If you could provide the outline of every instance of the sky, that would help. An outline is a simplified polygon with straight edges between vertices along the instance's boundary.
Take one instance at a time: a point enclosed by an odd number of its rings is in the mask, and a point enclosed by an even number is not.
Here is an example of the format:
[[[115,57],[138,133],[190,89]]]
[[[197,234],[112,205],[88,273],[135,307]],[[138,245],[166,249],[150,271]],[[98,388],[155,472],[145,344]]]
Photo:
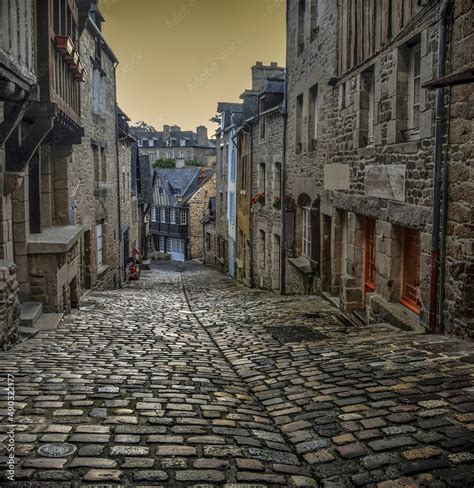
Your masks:
[[[275,60],[282,67],[285,62],[285,0],[100,0],[99,7],[105,19],[103,27],[104,36],[119,60],[117,79],[118,102],[121,107],[134,122],[142,120],[160,130],[164,124],[176,124],[184,130],[194,130],[199,125],[205,125],[212,129],[216,127],[208,120],[216,114],[217,102],[222,101],[238,102],[240,94],[251,85],[251,66],[261,60],[265,65]]]

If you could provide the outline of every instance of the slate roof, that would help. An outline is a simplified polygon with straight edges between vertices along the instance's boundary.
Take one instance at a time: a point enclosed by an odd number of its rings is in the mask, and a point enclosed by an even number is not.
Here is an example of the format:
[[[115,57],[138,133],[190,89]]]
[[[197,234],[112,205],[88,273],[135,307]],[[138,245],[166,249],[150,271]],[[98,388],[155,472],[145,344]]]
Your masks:
[[[217,108],[217,112],[220,114],[225,113],[225,119],[224,130],[226,129],[235,123],[238,124],[243,120],[243,104],[239,103],[219,102]],[[232,124],[230,115],[234,113],[233,122]],[[217,131],[221,130],[219,128]]]
[[[155,170],[156,177],[154,187],[154,201],[156,205],[167,206],[183,206],[210,177],[214,174],[214,170],[209,168],[193,168],[181,168],[159,169]],[[179,195],[175,194],[175,190],[179,190]],[[202,179],[198,178],[201,174]]]

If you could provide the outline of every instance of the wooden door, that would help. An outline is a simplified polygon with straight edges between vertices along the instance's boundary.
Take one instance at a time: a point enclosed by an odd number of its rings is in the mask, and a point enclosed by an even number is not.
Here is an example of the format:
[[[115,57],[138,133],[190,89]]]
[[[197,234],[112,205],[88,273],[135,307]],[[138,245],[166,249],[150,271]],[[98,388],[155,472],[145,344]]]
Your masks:
[[[420,233],[415,230],[406,228],[404,232],[403,269],[402,294],[401,303],[419,315],[420,312],[419,288],[420,286]]]

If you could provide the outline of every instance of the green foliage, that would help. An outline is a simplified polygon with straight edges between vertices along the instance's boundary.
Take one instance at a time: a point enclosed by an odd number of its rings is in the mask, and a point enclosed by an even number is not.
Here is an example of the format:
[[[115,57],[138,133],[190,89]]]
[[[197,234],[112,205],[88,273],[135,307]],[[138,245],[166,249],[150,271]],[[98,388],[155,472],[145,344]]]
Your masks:
[[[133,128],[134,128],[148,132],[153,133],[151,132],[156,132],[156,129],[152,126],[148,124],[143,121],[139,121]]]
[[[203,163],[195,158],[192,160],[186,160],[185,162],[185,166],[194,167],[203,167],[204,165]]]
[[[165,159],[161,158],[157,160],[152,164],[153,169],[154,168],[163,169],[174,168],[176,167],[176,163],[175,159],[169,158]]]

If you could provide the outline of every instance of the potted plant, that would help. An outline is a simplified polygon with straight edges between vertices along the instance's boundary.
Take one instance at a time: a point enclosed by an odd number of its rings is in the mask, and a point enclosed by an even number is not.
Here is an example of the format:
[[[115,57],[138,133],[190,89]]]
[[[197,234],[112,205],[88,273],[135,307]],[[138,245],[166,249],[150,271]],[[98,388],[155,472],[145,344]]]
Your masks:
[[[254,205],[258,204],[261,205],[265,205],[265,194],[266,193],[262,192],[257,194],[252,198],[252,204]]]

